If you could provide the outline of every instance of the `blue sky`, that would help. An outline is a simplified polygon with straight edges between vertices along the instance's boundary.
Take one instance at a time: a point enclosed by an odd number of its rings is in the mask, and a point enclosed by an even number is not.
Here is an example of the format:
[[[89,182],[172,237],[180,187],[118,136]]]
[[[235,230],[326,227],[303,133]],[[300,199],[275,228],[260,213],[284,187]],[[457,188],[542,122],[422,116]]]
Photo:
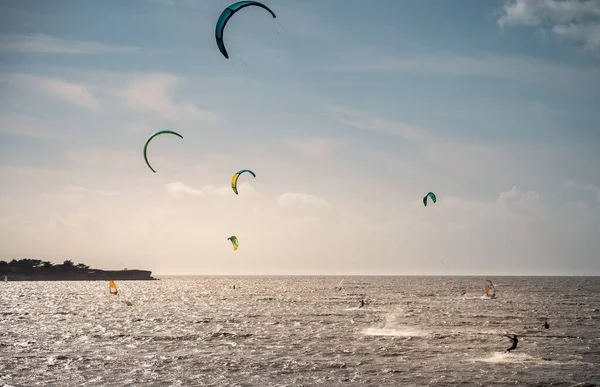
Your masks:
[[[223,35],[230,59],[219,54],[214,38],[215,20],[230,2],[182,0],[101,1],[63,1],[60,8],[45,1],[5,1],[0,20],[0,260],[32,256],[57,262],[70,258],[100,268],[141,267],[162,274],[400,274],[551,275],[600,274],[600,243],[597,238],[600,214],[600,1],[374,1],[266,1],[278,18],[257,7],[245,8],[231,18]],[[141,153],[146,137],[160,129],[177,130],[185,139],[158,137],[149,150],[156,175],[146,167]],[[240,169],[253,169],[258,178],[242,177],[237,197],[230,189],[231,174]],[[439,202],[425,208],[420,200],[429,190],[437,193]],[[241,248],[234,253],[225,238],[237,234]]]

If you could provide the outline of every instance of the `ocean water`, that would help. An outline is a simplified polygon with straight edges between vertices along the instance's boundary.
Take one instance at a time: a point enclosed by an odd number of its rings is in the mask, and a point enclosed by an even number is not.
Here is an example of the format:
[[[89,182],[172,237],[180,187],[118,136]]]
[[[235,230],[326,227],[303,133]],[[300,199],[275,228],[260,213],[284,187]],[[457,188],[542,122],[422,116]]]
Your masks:
[[[0,386],[322,386],[494,385],[569,386],[600,385],[600,277],[495,277],[498,299],[483,299],[485,277],[294,277],[167,277],[152,282],[120,281],[116,283],[123,295],[110,296],[107,282],[0,282]],[[516,333],[520,337],[518,349],[507,355],[510,341],[501,335]],[[547,330],[541,327],[546,319],[551,327]],[[133,306],[125,306],[124,299],[132,300]],[[362,297],[368,304],[358,309]],[[343,278],[342,291],[335,288]]]

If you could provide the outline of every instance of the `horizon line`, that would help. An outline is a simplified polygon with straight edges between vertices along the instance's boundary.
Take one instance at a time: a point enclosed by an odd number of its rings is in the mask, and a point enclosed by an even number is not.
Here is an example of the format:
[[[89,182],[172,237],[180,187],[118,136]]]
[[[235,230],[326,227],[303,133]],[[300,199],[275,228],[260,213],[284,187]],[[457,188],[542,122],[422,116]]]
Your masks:
[[[515,275],[509,274],[492,274],[488,275],[476,274],[152,274],[153,277],[227,277],[345,277],[428,277],[593,277],[600,277],[600,274],[591,275],[573,274],[568,275],[544,274]]]

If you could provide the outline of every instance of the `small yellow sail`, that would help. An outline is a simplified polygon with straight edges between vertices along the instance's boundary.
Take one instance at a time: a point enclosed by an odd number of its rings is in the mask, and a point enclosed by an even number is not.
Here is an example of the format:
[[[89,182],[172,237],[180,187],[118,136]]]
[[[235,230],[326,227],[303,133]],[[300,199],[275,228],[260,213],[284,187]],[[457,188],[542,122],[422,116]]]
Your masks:
[[[116,285],[113,280],[110,280],[109,283],[109,290],[110,294],[115,295],[119,294],[118,293]]]
[[[117,289],[116,285],[113,280],[109,280],[109,291],[111,295],[116,295],[120,296],[118,298],[119,300],[123,300],[121,299],[122,294],[119,294]],[[128,300],[124,300],[123,301],[127,306],[131,306],[134,304],[130,301]]]

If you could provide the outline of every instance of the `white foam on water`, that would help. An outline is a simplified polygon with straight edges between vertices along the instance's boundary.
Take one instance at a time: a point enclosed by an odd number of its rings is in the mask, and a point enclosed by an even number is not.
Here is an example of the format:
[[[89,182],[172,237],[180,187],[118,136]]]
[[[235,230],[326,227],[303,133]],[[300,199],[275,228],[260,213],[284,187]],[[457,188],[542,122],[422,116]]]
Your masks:
[[[364,328],[361,333],[365,335],[372,336],[383,336],[406,337],[422,337],[427,335],[426,333],[417,329],[409,328],[408,329],[404,328]]]
[[[474,361],[489,363],[498,363],[496,364],[505,363],[516,363],[533,362],[540,363],[548,361],[538,358],[534,357],[524,353],[495,352],[490,356],[482,358],[472,359]]]
[[[419,328],[404,325],[402,320],[405,316],[404,312],[400,311],[396,311],[388,314],[385,318],[385,323],[383,327],[372,327],[363,329],[362,333],[366,335],[375,336],[384,336],[407,337],[422,337],[428,334]]]

